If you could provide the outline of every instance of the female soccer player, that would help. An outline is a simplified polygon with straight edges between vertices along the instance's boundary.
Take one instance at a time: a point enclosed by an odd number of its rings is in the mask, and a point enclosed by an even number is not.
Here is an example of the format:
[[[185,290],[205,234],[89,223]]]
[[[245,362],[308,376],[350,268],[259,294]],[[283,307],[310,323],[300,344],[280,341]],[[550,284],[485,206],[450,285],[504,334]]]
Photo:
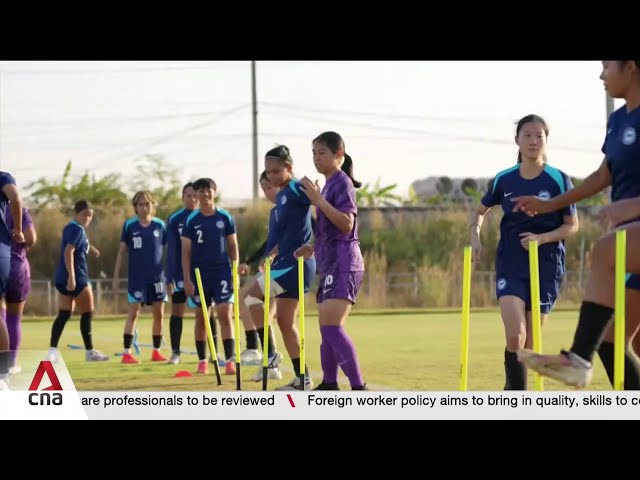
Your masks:
[[[202,178],[193,183],[193,188],[197,194],[200,207],[189,215],[181,234],[183,275],[189,306],[195,309],[195,342],[199,360],[197,373],[207,373],[206,346],[206,332],[201,304],[203,300],[209,308],[214,302],[220,324],[225,360],[225,373],[233,376],[236,372],[234,352],[235,344],[232,309],[234,298],[231,263],[239,257],[236,231],[234,219],[229,212],[215,205],[216,184],[211,178]],[[205,299],[200,297],[195,274],[196,267],[200,272]]]
[[[310,242],[313,233],[310,200],[300,189],[300,184],[292,175],[293,160],[287,147],[282,144],[266,153],[265,160],[265,168],[269,180],[279,191],[276,197],[274,221],[269,228],[269,236],[266,253],[274,259],[271,268],[271,295],[277,297],[277,312],[276,316],[285,344],[293,365],[295,377],[292,381],[277,389],[286,390],[307,390],[312,388],[313,383],[308,369],[305,364],[305,380],[303,386],[300,381],[300,337],[295,322],[298,305],[299,292],[298,283],[298,264],[294,253],[300,247]],[[264,300],[264,273],[260,272],[257,283],[250,288],[247,294],[247,302]],[[304,293],[307,293],[316,270],[315,256],[304,260]]]
[[[605,156],[600,168],[587,177],[583,183],[572,191],[552,200],[528,196],[512,199],[515,203],[514,211],[524,211],[531,215],[537,215],[555,211],[570,203],[574,203],[594,195],[610,185],[612,203],[603,209],[602,216],[612,227],[627,229],[627,271],[629,275],[626,294],[625,390],[640,390],[640,364],[628,345],[628,340],[633,338],[640,324],[640,236],[640,142],[637,137],[640,126],[640,60],[614,61],[602,61],[603,67],[600,77],[610,97],[625,99],[625,105],[610,115],[602,151]],[[527,350],[521,352],[520,357],[530,368],[571,385],[585,388],[591,380],[593,356],[597,350],[609,377],[613,381],[614,362],[613,330],[608,327],[614,308],[615,234],[613,230],[599,239],[593,249],[591,274],[582,302],[579,319],[572,346],[568,352],[562,351],[560,355],[537,355]]]
[[[339,366],[349,380],[352,390],[367,390],[362,376],[355,346],[343,326],[354,303],[364,275],[364,264],[358,240],[356,189],[362,185],[353,178],[353,163],[351,157],[345,153],[345,142],[337,132],[324,132],[313,141],[313,159],[317,171],[325,176],[326,182],[321,192],[318,184],[305,177],[301,180],[302,190],[317,209],[317,225],[315,246],[306,245],[296,250],[296,256],[301,255],[308,258],[316,252],[320,282],[316,297],[322,342],[320,348],[323,379],[315,390],[339,390],[337,379]]]
[[[136,364],[140,361],[131,354],[131,347],[135,326],[142,304],[151,305],[153,318],[152,334],[153,344],[152,361],[164,361],[168,360],[160,353],[163,327],[164,304],[167,300],[166,280],[162,262],[163,248],[167,241],[167,232],[164,221],[153,216],[155,202],[149,192],[139,191],[134,195],[132,202],[136,215],[126,220],[123,227],[120,245],[116,259],[114,273],[113,287],[116,291],[122,256],[128,250],[128,296],[129,310],[124,329],[124,349],[121,364]]]
[[[571,205],[559,212],[533,218],[523,213],[513,211],[510,197],[521,195],[537,195],[544,198],[555,197],[573,188],[570,178],[563,172],[549,165],[546,159],[545,151],[549,130],[545,120],[536,115],[527,115],[517,123],[515,142],[519,146],[518,161],[516,165],[497,174],[477,210],[472,213],[470,224],[474,261],[479,261],[481,251],[480,232],[484,217],[491,207],[500,205],[504,213],[500,228],[501,235],[496,254],[496,291],[505,330],[506,346],[504,353],[504,364],[506,380],[505,390],[527,390],[527,373],[525,365],[518,361],[517,354],[518,350],[532,345],[529,253],[529,241],[536,240],[538,245],[541,321],[543,325],[555,302],[565,270],[565,249],[564,240],[578,230],[578,220],[575,205]]]
[[[258,382],[262,381],[263,372],[262,363],[263,355],[259,346],[264,344],[264,302],[254,297],[247,297],[247,293],[257,281],[257,276],[253,276],[240,291],[240,302],[243,323],[246,333],[247,349],[241,353],[242,362],[251,365],[260,365],[252,380]],[[273,329],[269,326],[268,345],[268,378],[278,380],[282,378],[282,374],[278,366],[282,359],[282,355],[276,351],[275,340],[273,333]],[[255,253],[247,258],[244,263],[239,266],[239,274],[244,275],[249,272],[251,264],[257,263],[265,257],[268,239]],[[271,203],[275,204],[278,188],[272,185],[267,176],[267,172],[263,170],[259,182],[265,196]],[[270,302],[270,318],[275,318],[276,302]],[[275,222],[275,207],[270,210],[269,227]]]
[[[91,249],[85,228],[91,223],[93,216],[93,209],[87,200],[79,200],[74,207],[74,219],[63,228],[60,253],[55,275],[55,284],[59,294],[59,312],[52,326],[48,359],[53,362],[58,361],[58,344],[66,323],[71,316],[75,303],[81,314],[80,327],[86,352],[84,357],[88,361],[102,361],[109,360],[108,356],[104,355],[93,347],[91,326],[94,307],[94,302],[91,284],[89,280],[87,258],[89,251],[93,250],[95,255],[99,256],[97,249]]]
[[[11,242],[11,259],[9,280],[5,296],[6,310],[3,314],[9,334],[11,355],[10,360],[10,374],[20,373],[21,369],[17,362],[17,355],[21,339],[21,320],[26,300],[31,290],[30,267],[26,252],[36,243],[37,235],[28,208],[22,208],[22,229],[25,239],[24,243]],[[10,211],[7,211],[7,225],[12,231],[14,223]]]
[[[6,172],[0,172],[0,299],[4,299],[9,278],[11,250],[11,241],[18,243],[24,243],[25,239],[22,230],[22,202],[13,176]],[[0,390],[8,389],[7,383],[10,358],[10,341],[8,331],[5,322],[0,321]],[[13,229],[9,229],[6,218],[7,203],[9,204],[12,217],[15,219]]]

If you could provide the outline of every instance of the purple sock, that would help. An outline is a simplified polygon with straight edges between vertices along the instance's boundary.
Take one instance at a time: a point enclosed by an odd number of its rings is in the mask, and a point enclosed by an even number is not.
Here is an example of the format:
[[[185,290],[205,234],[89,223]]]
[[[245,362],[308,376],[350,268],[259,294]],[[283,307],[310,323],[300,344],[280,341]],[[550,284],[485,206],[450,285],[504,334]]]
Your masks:
[[[330,342],[326,337],[326,329],[329,329],[333,327],[321,326],[320,330],[322,338],[322,342],[320,347],[321,363],[323,374],[323,378],[322,382],[325,384],[337,383],[338,369],[338,363],[331,347]]]
[[[9,333],[11,356],[11,366],[15,365],[17,354],[19,347],[21,339],[21,315],[15,314],[8,314],[6,320],[7,328]]]
[[[360,369],[355,346],[343,327],[329,326],[325,326],[323,334],[323,343],[327,340],[340,367],[348,378],[352,387],[358,387],[364,385]]]

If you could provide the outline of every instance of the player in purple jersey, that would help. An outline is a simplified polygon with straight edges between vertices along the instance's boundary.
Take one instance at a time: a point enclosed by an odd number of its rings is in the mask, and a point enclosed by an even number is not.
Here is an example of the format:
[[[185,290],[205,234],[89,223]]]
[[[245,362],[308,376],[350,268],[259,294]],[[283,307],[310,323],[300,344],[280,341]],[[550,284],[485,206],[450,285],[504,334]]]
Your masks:
[[[14,374],[20,373],[21,369],[17,362],[17,355],[21,339],[21,321],[25,303],[31,288],[30,267],[26,252],[35,245],[37,237],[30,213],[27,208],[23,208],[22,221],[22,228],[26,242],[22,243],[11,242],[11,258],[9,280],[5,297],[6,311],[3,307],[2,317],[6,322],[10,340],[11,359],[9,373]],[[10,211],[7,211],[7,226],[12,230],[14,223]]]
[[[496,174],[476,209],[470,215],[470,238],[475,262],[479,260],[481,251],[480,232],[485,216],[491,208],[499,208],[503,213],[500,225],[500,239],[497,249],[495,262],[496,280],[496,295],[499,303],[505,334],[504,365],[506,380],[504,390],[527,390],[527,371],[525,365],[518,361],[517,353],[518,349],[532,346],[532,311],[529,259],[529,241],[537,241],[539,261],[538,277],[540,290],[539,303],[542,325],[544,326],[558,296],[561,283],[566,270],[565,249],[565,239],[578,231],[578,221],[575,204],[568,206],[560,211],[533,218],[521,212],[513,212],[510,198],[514,196],[532,194],[548,198],[556,197],[573,188],[570,178],[563,172],[551,166],[547,161],[545,151],[549,130],[545,120],[536,115],[527,115],[517,123],[515,141],[519,148],[517,164]]]
[[[362,376],[355,346],[344,328],[344,324],[356,299],[364,275],[364,264],[358,239],[356,189],[362,185],[353,178],[353,163],[351,157],[345,153],[345,143],[341,136],[334,132],[324,132],[313,141],[313,160],[317,171],[325,176],[326,182],[321,192],[317,181],[313,182],[305,176],[301,181],[302,189],[317,210],[317,225],[314,246],[306,245],[296,250],[296,255],[308,258],[315,253],[320,280],[316,298],[318,310],[321,338],[320,350],[323,379],[315,390],[339,390],[337,379],[339,366],[349,380],[352,390],[367,390]]]
[[[22,202],[13,176],[6,172],[0,172],[0,300],[4,298],[9,277],[11,250],[11,242],[24,243],[25,239],[22,230]],[[10,352],[10,341],[8,331],[5,322],[0,321],[0,390],[8,389],[7,381],[9,372]],[[15,221],[12,229],[8,228],[6,220],[7,204]]]
[[[591,381],[593,357],[597,351],[611,381],[613,381],[614,361],[613,332],[611,326],[615,301],[615,287],[616,229],[625,229],[627,234],[626,271],[629,277],[626,292],[626,336],[624,362],[624,390],[640,390],[640,362],[629,346],[629,341],[635,335],[640,323],[638,274],[640,274],[640,146],[638,135],[640,128],[640,60],[602,61],[603,67],[600,78],[610,97],[625,99],[625,104],[610,116],[602,151],[605,157],[599,169],[588,176],[582,184],[571,191],[550,200],[529,196],[514,199],[514,210],[522,210],[532,216],[561,209],[568,204],[588,198],[610,186],[612,203],[602,209],[601,216],[614,229],[599,239],[593,248],[591,273],[580,310],[579,319],[571,348],[556,355],[539,355],[526,349],[519,352],[520,359],[534,370],[573,386],[584,387]]]

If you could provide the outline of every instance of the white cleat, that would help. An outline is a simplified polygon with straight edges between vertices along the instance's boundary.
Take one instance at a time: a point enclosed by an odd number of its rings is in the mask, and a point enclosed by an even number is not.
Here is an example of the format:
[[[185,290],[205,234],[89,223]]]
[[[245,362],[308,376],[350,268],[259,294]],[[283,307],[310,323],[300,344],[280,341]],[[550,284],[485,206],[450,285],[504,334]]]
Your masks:
[[[522,349],[517,352],[519,361],[526,365],[529,368],[539,373],[540,375],[547,376],[571,386],[579,388],[584,388],[590,383],[592,375],[592,365],[588,362],[571,352],[562,351],[560,355],[543,355],[526,349]]]
[[[9,374],[12,375],[16,375],[20,373],[21,373],[22,369],[21,366],[16,364],[16,365],[13,366],[9,368]]]
[[[45,359],[53,363],[57,363],[59,360],[59,353],[57,349],[58,348],[50,348]]]
[[[86,361],[96,362],[109,360],[110,357],[101,353],[101,352],[95,349],[90,350],[86,351],[85,356]]]
[[[247,349],[240,353],[242,365],[249,365],[247,366],[256,365],[261,365],[263,360],[263,354],[257,349]]]
[[[278,367],[270,367],[267,371],[269,380],[282,380],[282,373]],[[261,382],[263,378],[263,367],[258,367],[256,374],[252,377],[253,381],[257,382]]]
[[[167,364],[172,365],[176,365],[180,363],[180,356],[179,354],[173,353],[167,362]]]

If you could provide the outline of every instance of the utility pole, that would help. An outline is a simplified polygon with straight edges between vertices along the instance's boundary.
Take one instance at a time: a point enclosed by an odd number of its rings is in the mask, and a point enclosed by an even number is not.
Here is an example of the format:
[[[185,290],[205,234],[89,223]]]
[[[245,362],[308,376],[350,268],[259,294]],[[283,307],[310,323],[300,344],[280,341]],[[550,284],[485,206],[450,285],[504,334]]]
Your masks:
[[[259,197],[259,184],[258,145],[257,107],[257,97],[256,74],[256,61],[251,61],[252,92],[252,103],[253,141],[253,200],[257,201]]]

